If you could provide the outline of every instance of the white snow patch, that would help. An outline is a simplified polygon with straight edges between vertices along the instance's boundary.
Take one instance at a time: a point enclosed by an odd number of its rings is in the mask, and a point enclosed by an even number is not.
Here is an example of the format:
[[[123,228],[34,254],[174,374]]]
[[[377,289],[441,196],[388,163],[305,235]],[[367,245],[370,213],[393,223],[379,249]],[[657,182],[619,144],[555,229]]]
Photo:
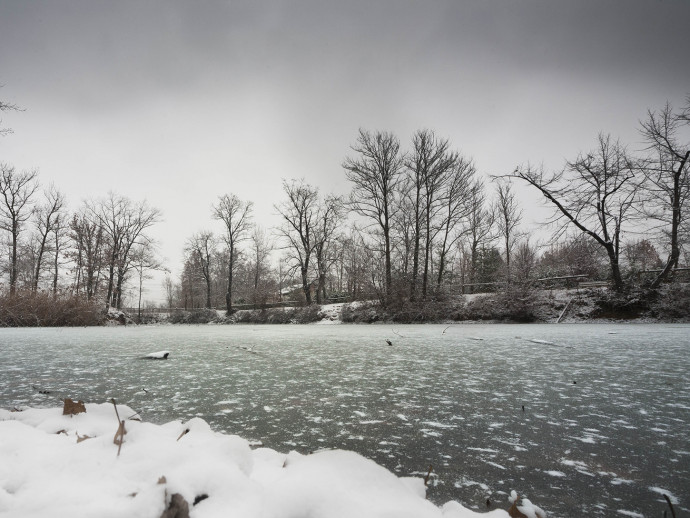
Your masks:
[[[550,476],[557,477],[566,477],[566,474],[560,471],[554,470],[548,470],[544,472]]]
[[[355,517],[370,518],[389,516],[404,518],[509,518],[506,511],[496,510],[486,514],[475,513],[456,502],[449,502],[440,509],[425,499],[425,487],[422,478],[400,478],[374,462],[350,451],[329,450],[304,456],[294,451],[286,455],[267,448],[252,449],[247,441],[237,436],[213,432],[205,421],[195,418],[185,423],[175,421],[162,425],[126,420],[126,434],[119,454],[113,438],[117,425],[112,404],[86,404],[87,413],[63,417],[61,409],[29,409],[19,412],[0,411],[0,516],[132,517],[140,518],[160,516],[169,504],[171,495],[178,493],[189,503],[192,516],[199,518],[218,518],[228,516],[275,518],[287,516]],[[120,416],[133,414],[132,408],[120,405]],[[523,499],[521,509],[535,509],[528,500]],[[194,507],[193,502],[199,495],[209,495]]]
[[[146,355],[146,358],[153,359],[167,359],[170,353],[170,351],[160,351],[156,352],[150,353]]]
[[[659,487],[649,487],[648,489],[661,495],[666,495],[670,498],[671,503],[677,505],[679,502],[678,498],[671,493],[667,490]]]

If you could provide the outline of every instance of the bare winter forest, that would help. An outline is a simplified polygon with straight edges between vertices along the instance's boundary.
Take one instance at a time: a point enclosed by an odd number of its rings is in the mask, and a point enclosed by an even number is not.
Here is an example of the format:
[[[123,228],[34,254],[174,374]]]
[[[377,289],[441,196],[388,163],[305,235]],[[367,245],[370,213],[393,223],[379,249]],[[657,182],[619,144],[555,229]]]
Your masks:
[[[201,231],[187,236],[181,277],[165,276],[166,308],[224,308],[229,315],[239,308],[264,308],[280,303],[303,305],[374,300],[384,308],[439,307],[466,294],[491,292],[503,297],[505,305],[517,305],[543,286],[607,286],[619,305],[656,298],[659,289],[686,292],[690,220],[685,206],[690,194],[689,158],[690,97],[682,108],[666,105],[650,110],[638,128],[647,150],[632,154],[624,143],[607,134],[593,135],[591,151],[574,155],[555,171],[529,164],[518,165],[512,173],[492,178],[476,168],[471,156],[457,152],[454,143],[430,130],[420,129],[405,143],[394,133],[361,129],[350,144],[343,143],[342,171],[352,188],[348,196],[337,196],[297,178],[283,181],[283,197],[273,204],[282,224],[272,229],[254,223],[253,203],[230,192],[209,199],[209,206],[196,208],[200,224],[221,221],[224,232]],[[157,251],[156,230],[164,215],[145,200],[134,200],[111,191],[72,207],[58,187],[32,170],[4,162],[0,166],[0,227],[1,233],[0,325],[79,324],[98,321],[105,308],[142,307],[142,285],[154,270],[167,270]],[[552,209],[547,242],[534,237],[538,230],[523,224],[524,201],[516,193],[516,185],[525,185]],[[20,109],[13,104],[1,103],[2,112]],[[441,309],[434,318],[445,317]]]

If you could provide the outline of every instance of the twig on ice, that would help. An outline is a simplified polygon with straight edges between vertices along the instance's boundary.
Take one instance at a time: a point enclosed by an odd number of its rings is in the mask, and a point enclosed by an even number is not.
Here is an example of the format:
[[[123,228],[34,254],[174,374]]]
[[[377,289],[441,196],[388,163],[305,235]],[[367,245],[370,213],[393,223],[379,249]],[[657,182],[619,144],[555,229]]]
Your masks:
[[[424,478],[424,485],[427,486],[433,469],[433,467],[430,463],[427,474]]]
[[[673,518],[676,518],[676,516],[674,508],[670,499],[668,495],[664,494],[663,495],[663,496],[666,500],[670,508],[671,512]]]

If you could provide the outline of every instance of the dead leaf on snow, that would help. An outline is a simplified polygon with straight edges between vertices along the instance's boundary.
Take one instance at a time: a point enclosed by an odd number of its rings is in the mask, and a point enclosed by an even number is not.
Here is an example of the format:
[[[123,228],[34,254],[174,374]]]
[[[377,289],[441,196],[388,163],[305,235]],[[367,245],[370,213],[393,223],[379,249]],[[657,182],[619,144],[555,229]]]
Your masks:
[[[518,509],[517,504],[519,500],[519,495],[515,500],[512,505],[508,510],[508,514],[509,514],[511,518],[528,518],[527,516]]]
[[[63,411],[63,415],[75,415],[81,413],[85,413],[86,411],[85,406],[83,401],[74,402],[71,398],[67,398],[63,400],[64,402]]]

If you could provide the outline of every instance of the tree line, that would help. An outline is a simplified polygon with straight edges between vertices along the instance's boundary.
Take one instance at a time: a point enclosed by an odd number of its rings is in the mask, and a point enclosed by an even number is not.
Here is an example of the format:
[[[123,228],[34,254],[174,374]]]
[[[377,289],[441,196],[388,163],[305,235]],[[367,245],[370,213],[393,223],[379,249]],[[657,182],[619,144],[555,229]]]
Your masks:
[[[125,282],[134,278],[143,279],[151,269],[162,268],[155,256],[155,244],[148,232],[160,219],[160,210],[148,206],[145,201],[137,202],[112,192],[100,199],[86,201],[79,209],[70,212],[67,208],[65,196],[52,184],[41,190],[36,171],[19,171],[7,164],[0,164],[0,229],[4,231],[3,242],[6,260],[2,262],[3,290],[11,296],[21,293],[51,292],[55,296],[66,294],[104,303],[106,307],[122,308]]]
[[[607,280],[617,292],[645,280],[652,289],[675,276],[687,251],[688,221],[684,206],[690,192],[688,175],[690,99],[679,111],[668,104],[658,111],[649,110],[639,129],[646,148],[634,154],[610,136],[600,133],[591,152],[581,153],[554,172],[530,164],[518,166],[513,173],[490,177],[477,170],[472,158],[453,148],[449,140],[428,129],[417,130],[405,147],[393,132],[360,130],[341,166],[352,190],[345,196],[324,192],[300,179],[284,179],[281,199],[273,207],[281,223],[267,230],[254,223],[253,203],[228,192],[209,204],[207,219],[221,222],[222,232],[200,231],[186,238],[181,276],[165,278],[166,306],[187,308],[222,307],[230,314],[240,303],[260,307],[289,298],[308,304],[334,300],[378,299],[382,304],[422,303],[464,293],[501,290],[508,284],[533,284],[541,279],[582,275],[594,280]],[[41,189],[36,171],[21,171],[0,163],[0,228],[3,232],[2,290],[10,295],[35,292],[65,293],[116,308],[122,307],[127,284],[138,288],[140,305],[143,282],[153,269],[165,269],[156,256],[152,230],[162,217],[159,209],[114,193],[84,203],[73,212],[67,209],[64,195],[52,185]],[[534,240],[525,224],[514,182],[521,182],[544,197],[553,210],[553,236],[546,244]],[[654,269],[650,278],[639,276]],[[17,109],[4,103],[2,109]]]
[[[231,313],[233,300],[258,306],[298,293],[305,305],[343,297],[349,300],[377,298],[384,304],[417,303],[464,293],[499,290],[507,284],[533,284],[545,279],[576,277],[607,281],[618,293],[640,283],[654,289],[677,273],[682,254],[687,252],[688,218],[684,209],[690,190],[688,171],[690,98],[684,108],[676,110],[668,103],[660,111],[649,110],[639,129],[646,148],[635,154],[609,135],[599,134],[591,152],[581,153],[554,172],[528,165],[516,167],[513,173],[490,177],[479,173],[472,159],[453,149],[449,141],[426,129],[415,132],[406,151],[394,133],[361,129],[342,166],[352,189],[347,197],[320,193],[318,188],[298,179],[283,181],[283,199],[273,207],[283,223],[269,232],[251,223],[252,203],[228,194],[220,197],[210,213],[225,223],[225,231],[220,237],[207,230],[191,236],[186,243],[184,272],[178,283],[168,283],[169,303],[192,307],[224,306]],[[551,239],[545,245],[529,238],[514,183],[522,182],[545,197],[553,210]],[[271,263],[269,258],[278,254],[279,260]]]

